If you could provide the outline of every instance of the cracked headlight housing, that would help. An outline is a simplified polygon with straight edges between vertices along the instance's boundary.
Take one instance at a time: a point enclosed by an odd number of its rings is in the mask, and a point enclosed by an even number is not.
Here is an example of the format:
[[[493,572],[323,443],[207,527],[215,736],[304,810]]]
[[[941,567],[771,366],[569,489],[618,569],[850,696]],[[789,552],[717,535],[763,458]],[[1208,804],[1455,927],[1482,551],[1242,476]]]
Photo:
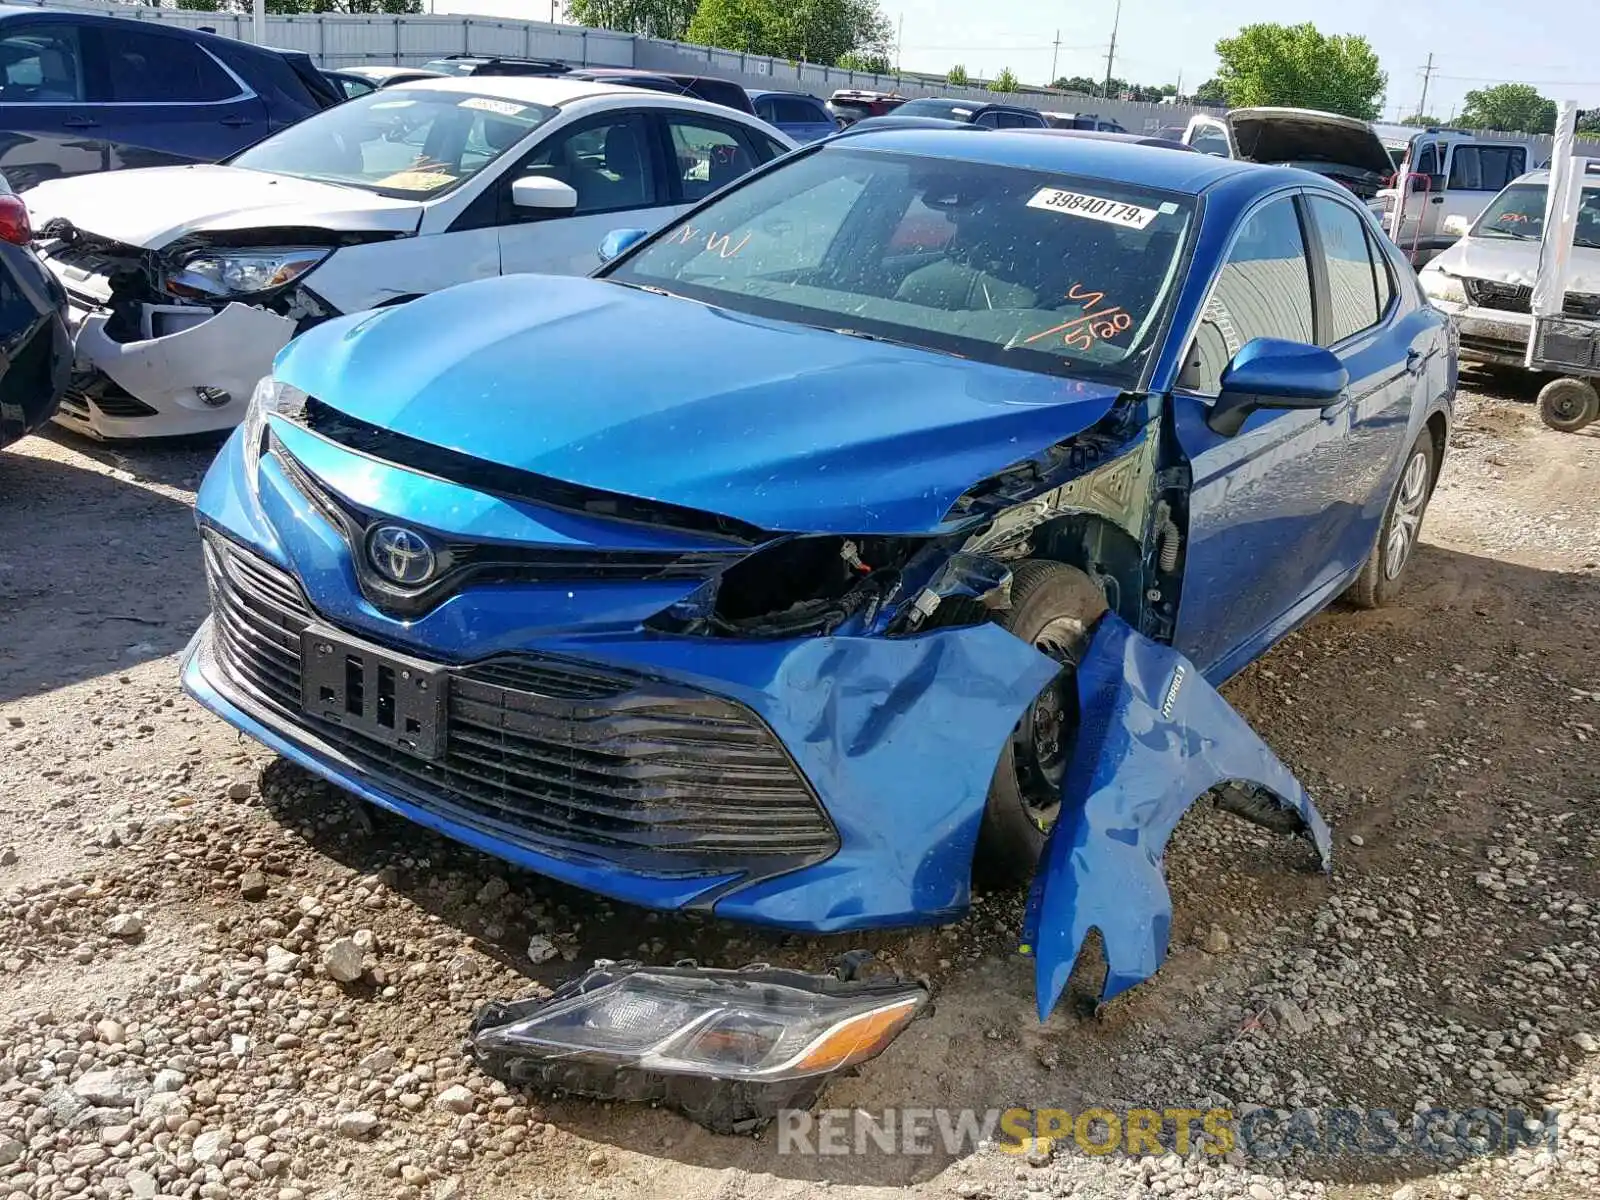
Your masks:
[[[247,250],[215,250],[195,251],[185,255],[167,275],[164,286],[169,294],[186,299],[217,299],[255,296],[275,291],[300,278],[328,257],[332,250],[326,247],[302,247]]]

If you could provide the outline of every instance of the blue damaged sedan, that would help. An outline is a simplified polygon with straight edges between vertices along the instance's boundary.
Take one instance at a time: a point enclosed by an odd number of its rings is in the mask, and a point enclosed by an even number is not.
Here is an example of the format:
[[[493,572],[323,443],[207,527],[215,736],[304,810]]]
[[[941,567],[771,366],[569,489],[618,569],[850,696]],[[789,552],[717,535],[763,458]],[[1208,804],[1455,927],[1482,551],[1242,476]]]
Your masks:
[[[1450,329],[1355,197],[1316,175],[1134,145],[1013,133],[895,129],[817,143],[723,190],[656,234],[613,232],[592,279],[504,276],[319,325],[286,347],[206,479],[197,502],[213,611],[185,655],[184,685],[202,704],[280,753],[376,804],[522,866],[625,901],[818,932],[951,920],[966,909],[973,873],[1032,885],[1023,946],[1037,956],[1040,1015],[1050,1012],[1096,931],[1107,998],[1154,973],[1166,952],[1172,910],[1160,864],[1168,834],[1198,797],[1307,842],[1326,868],[1329,831],[1298,782],[1212,689],[1335,598],[1381,606],[1401,588],[1449,438],[1457,359]]]

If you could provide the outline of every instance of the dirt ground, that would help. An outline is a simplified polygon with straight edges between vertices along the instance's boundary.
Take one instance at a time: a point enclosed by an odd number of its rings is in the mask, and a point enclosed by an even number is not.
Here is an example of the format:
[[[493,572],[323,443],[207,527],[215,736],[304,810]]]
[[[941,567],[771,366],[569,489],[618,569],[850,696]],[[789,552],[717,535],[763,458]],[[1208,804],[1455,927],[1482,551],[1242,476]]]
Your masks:
[[[1204,806],[1185,819],[1167,855],[1176,912],[1171,956],[1158,976],[1091,1017],[1063,1011],[1038,1025],[1029,963],[1014,954],[1022,897],[985,893],[957,926],[831,941],[630,910],[519,872],[351,801],[242,738],[180,695],[175,658],[206,611],[190,502],[215,443],[109,448],[52,433],[0,453],[0,1196],[504,1198],[877,1196],[908,1188],[928,1197],[1573,1197],[1600,1193],[1600,520],[1600,429],[1560,436],[1541,427],[1518,375],[1466,377],[1453,445],[1401,603],[1381,612],[1329,610],[1227,686],[1224,693],[1303,780],[1336,833],[1336,872],[1321,876],[1307,848]],[[1299,1149],[1288,1155],[1091,1156],[1064,1140],[1021,1157],[988,1145],[928,1153],[780,1154],[777,1136],[715,1137],[668,1111],[510,1093],[465,1066],[459,1044],[478,1003],[553,984],[596,957],[810,966],[859,945],[933,984],[935,1008],[857,1076],[833,1083],[821,1106],[877,1114],[923,1108],[1389,1109],[1404,1126],[1419,1108],[1558,1110],[1558,1144],[1451,1160],[1413,1150]],[[329,944],[349,936],[364,950],[368,972],[358,984],[336,985],[320,964]],[[561,952],[536,966],[527,955],[534,936]]]

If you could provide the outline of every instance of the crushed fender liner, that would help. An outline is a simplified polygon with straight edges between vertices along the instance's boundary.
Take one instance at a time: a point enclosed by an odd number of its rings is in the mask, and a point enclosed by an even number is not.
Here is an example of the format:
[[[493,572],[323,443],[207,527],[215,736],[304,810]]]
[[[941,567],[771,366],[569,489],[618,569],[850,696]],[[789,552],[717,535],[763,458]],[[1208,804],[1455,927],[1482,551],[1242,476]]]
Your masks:
[[[1160,859],[1178,821],[1195,800],[1220,784],[1242,783],[1252,797],[1268,792],[1316,847],[1324,870],[1331,870],[1331,836],[1303,787],[1188,660],[1174,650],[1143,637],[1112,613],[1098,624],[1076,676],[1082,720],[1073,755],[1064,778],[1062,812],[1047,841],[1029,899],[1022,948],[1036,957],[1037,1012],[1044,1022],[1062,995],[1090,930],[1099,930],[1107,968],[1101,999],[1105,1001],[1153,975],[1166,956],[1173,910]]]
[[[489,1003],[480,1010],[469,1031],[468,1051],[482,1070],[504,1082],[599,1099],[663,1103],[718,1134],[754,1131],[784,1109],[809,1108],[830,1076],[879,1054],[928,1003],[927,989],[876,970],[866,954],[847,954],[835,974],[812,974],[759,964],[739,970],[601,962],[544,998]]]

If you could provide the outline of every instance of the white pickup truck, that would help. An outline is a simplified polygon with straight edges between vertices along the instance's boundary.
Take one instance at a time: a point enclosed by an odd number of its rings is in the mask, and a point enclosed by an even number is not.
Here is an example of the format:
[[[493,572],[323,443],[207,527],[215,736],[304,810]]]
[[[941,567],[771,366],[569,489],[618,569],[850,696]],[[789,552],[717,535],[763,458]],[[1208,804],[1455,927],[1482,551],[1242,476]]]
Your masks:
[[[1407,181],[1404,194],[1397,185],[1380,191],[1370,203],[1372,210],[1415,266],[1420,268],[1456,241],[1459,235],[1451,231],[1472,223],[1502,189],[1529,170],[1530,145],[1511,139],[1487,138],[1462,129],[1428,128],[1414,131],[1400,163],[1398,179]],[[1450,217],[1462,217],[1447,230],[1445,225]],[[1395,222],[1395,210],[1402,202],[1399,222]]]

